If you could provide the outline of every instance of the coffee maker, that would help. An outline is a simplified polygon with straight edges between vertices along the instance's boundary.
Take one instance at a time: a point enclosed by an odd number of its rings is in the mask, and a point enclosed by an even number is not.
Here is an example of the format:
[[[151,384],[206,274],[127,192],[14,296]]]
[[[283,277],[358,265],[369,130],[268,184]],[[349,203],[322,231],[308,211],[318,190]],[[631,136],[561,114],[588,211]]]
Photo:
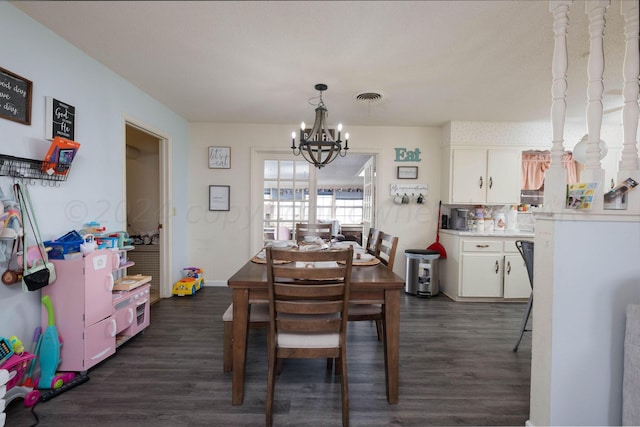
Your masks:
[[[468,230],[467,223],[467,219],[469,210],[462,208],[451,208],[450,225],[450,229],[463,231]]]

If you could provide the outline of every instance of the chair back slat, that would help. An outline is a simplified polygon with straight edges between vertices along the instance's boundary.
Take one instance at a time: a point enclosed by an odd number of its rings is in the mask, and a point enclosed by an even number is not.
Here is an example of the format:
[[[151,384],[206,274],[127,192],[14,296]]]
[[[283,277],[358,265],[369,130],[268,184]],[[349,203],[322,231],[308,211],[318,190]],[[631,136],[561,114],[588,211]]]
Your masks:
[[[516,240],[515,244],[523,259],[527,270],[531,287],[533,288],[533,273],[534,251],[534,242],[526,240]]]
[[[294,301],[286,301],[278,300],[276,303],[276,311],[280,313],[297,314],[327,314],[340,313],[342,310],[342,300],[321,302],[315,301],[313,303]]]
[[[301,282],[297,281],[294,283],[288,283],[284,284],[278,283],[273,285],[277,288],[277,292],[281,299],[302,299],[306,298],[311,299],[317,299],[319,296],[325,299],[332,299],[341,298],[344,291],[344,285],[342,282],[333,284],[328,284],[318,285],[316,281],[307,281]],[[307,286],[315,284],[318,286]]]
[[[368,254],[375,255],[375,253],[377,242],[379,231],[378,229],[374,228],[369,228],[365,249]]]
[[[276,328],[280,333],[285,332],[323,333],[336,333],[340,332],[342,326],[342,322],[340,318],[328,318],[326,319],[313,319],[302,321],[295,319],[280,319],[276,321]]]
[[[318,223],[314,224],[302,223],[297,223],[295,233],[296,241],[303,241],[305,236],[314,236],[319,237],[326,241],[331,240],[332,236],[332,223]]]

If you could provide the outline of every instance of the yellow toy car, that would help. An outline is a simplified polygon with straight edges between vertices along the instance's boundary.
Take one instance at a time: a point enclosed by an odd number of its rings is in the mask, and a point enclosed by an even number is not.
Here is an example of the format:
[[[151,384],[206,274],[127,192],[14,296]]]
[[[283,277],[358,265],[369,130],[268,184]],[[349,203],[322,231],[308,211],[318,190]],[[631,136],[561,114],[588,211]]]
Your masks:
[[[201,286],[201,279],[199,280],[192,277],[186,277],[176,282],[173,287],[172,292],[173,295],[181,296],[190,295],[194,295]]]

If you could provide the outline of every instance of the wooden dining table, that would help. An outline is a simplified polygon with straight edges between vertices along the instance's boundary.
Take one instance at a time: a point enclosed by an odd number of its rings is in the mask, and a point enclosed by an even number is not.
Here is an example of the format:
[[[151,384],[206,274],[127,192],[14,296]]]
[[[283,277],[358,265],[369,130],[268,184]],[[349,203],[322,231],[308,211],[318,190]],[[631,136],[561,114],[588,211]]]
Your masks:
[[[383,337],[384,347],[386,395],[389,404],[398,403],[399,376],[400,297],[404,286],[404,280],[381,263],[376,265],[353,266],[352,270],[350,296],[351,300],[364,300],[374,303],[382,303],[384,308],[385,322]],[[228,281],[228,286],[232,289],[233,307],[233,357],[232,384],[232,405],[243,405],[250,302],[250,300],[268,300],[266,265],[248,260]]]

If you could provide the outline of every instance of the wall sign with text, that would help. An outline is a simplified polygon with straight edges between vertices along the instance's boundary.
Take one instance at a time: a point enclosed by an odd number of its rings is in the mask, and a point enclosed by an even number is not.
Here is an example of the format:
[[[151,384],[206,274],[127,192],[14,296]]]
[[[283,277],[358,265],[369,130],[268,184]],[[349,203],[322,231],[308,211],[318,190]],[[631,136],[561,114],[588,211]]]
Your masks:
[[[405,148],[395,148],[395,154],[396,152],[395,161],[398,162],[420,162],[421,160],[420,156],[421,152],[419,148],[415,148],[415,150],[409,150]]]
[[[50,140],[57,136],[59,136],[74,141],[75,115],[75,107],[58,100],[52,97],[46,97],[46,123],[45,138]]]
[[[230,161],[231,147],[218,147],[212,146],[209,147],[208,160],[208,167],[212,169],[230,169]]]
[[[5,69],[0,68],[0,118],[2,118],[27,125],[31,125],[32,82],[24,78]]]

